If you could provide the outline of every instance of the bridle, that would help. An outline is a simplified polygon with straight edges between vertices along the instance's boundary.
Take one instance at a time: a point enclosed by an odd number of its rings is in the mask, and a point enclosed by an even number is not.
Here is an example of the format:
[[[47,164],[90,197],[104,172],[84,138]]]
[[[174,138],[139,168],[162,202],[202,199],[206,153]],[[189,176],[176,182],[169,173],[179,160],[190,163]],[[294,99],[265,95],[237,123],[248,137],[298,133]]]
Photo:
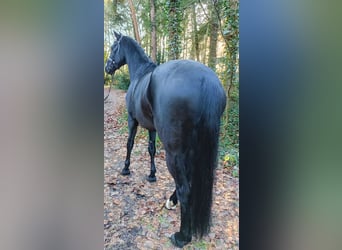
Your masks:
[[[118,63],[114,62],[116,61],[114,60],[113,59],[109,57],[108,60],[108,64],[109,62],[111,66],[114,67],[114,72],[119,67]],[[111,74],[112,78],[112,83],[111,81],[109,91],[107,95],[104,99],[105,102],[108,99],[111,89],[112,86],[114,81],[114,74],[115,73]]]
[[[108,61],[110,64],[110,65],[114,67],[114,70],[117,70],[120,66],[115,60],[110,57],[109,56]],[[120,43],[123,37],[122,35],[119,39],[118,41],[117,39],[117,52],[115,53],[119,53],[120,51]]]
[[[114,81],[114,74],[115,70],[117,70],[120,66],[115,60],[110,57],[109,56],[107,64],[108,62],[113,68],[114,66],[114,71],[112,75],[112,83],[111,81],[109,91],[107,95],[104,99],[105,102],[108,99],[111,89],[112,86]],[[119,40],[117,42],[117,47],[118,45],[117,52],[115,53],[119,53],[120,49],[120,43],[122,39],[123,36],[121,36]]]
[[[110,65],[114,67],[114,71],[118,69],[119,68],[119,64],[117,62],[116,63],[114,59],[113,61],[113,59],[109,57],[108,60],[108,61],[110,64]]]

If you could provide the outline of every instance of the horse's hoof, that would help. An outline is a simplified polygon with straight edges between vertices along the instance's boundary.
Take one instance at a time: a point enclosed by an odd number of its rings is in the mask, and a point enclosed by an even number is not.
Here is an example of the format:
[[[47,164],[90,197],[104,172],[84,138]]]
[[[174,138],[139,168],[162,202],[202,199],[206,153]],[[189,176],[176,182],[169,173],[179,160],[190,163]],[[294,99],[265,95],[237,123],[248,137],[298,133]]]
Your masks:
[[[147,181],[152,182],[156,182],[156,177],[155,176],[151,177],[152,176],[148,176],[146,177]]]
[[[185,240],[179,239],[183,237],[181,237],[181,233],[179,232],[178,232],[174,234],[170,237],[170,239],[173,245],[177,246],[175,247],[183,248],[184,245],[188,244],[191,240],[192,239],[188,240]]]
[[[121,175],[127,176],[125,175],[130,175],[130,170],[128,169],[124,169],[121,171]]]
[[[172,202],[169,198],[166,202],[165,206],[168,210],[172,210],[176,209],[176,204],[173,203],[173,200]]]

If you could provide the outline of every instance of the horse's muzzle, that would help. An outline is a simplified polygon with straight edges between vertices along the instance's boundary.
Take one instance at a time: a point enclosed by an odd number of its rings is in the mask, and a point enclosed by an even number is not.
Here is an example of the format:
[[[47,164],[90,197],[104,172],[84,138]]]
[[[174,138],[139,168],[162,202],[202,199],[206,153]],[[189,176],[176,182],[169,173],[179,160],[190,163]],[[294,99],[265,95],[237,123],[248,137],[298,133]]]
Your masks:
[[[105,68],[106,73],[111,74],[113,74],[117,68],[116,65],[115,61],[110,58],[108,58]]]
[[[113,74],[114,70],[114,68],[109,66],[110,65],[106,65],[105,70],[106,73],[109,74]]]

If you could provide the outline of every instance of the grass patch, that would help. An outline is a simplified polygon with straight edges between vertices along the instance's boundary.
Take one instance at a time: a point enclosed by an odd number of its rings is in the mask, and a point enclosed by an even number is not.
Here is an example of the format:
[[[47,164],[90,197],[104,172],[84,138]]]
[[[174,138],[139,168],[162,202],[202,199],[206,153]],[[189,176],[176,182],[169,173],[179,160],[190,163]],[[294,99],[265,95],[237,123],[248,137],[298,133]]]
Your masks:
[[[163,215],[159,215],[158,218],[160,224],[168,224],[166,219]]]
[[[188,248],[185,249],[201,249],[205,250],[209,249],[209,245],[210,246],[206,241],[205,243],[204,239],[200,239],[202,240],[193,241],[191,245],[193,246],[189,246]]]

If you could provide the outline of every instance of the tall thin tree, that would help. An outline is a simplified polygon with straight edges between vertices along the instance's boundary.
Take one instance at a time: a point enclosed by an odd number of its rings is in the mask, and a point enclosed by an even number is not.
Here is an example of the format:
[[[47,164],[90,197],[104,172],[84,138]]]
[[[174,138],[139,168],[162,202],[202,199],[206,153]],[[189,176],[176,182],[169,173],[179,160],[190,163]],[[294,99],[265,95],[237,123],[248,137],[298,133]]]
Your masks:
[[[199,61],[200,60],[199,55],[199,41],[197,27],[196,9],[196,5],[194,3],[192,6],[192,25],[193,25],[192,30],[192,48],[191,53],[192,51],[192,57],[197,59],[195,60]]]
[[[216,64],[217,50],[218,32],[219,26],[218,22],[217,13],[213,2],[211,2],[210,7],[210,13],[209,28],[210,38],[209,51],[208,66],[214,70],[215,72]]]
[[[180,23],[182,18],[181,17],[180,1],[178,0],[170,0],[166,2],[166,5],[168,9],[169,19],[168,18],[169,26],[168,24],[169,32],[168,49],[169,55],[169,59],[178,59],[180,54],[181,48],[181,25]]]
[[[129,5],[131,13],[133,25],[135,39],[140,45],[141,43],[141,41],[139,33],[138,24],[136,16],[136,11],[132,0],[128,0]]]
[[[153,62],[156,62],[157,60],[157,43],[156,24],[156,9],[155,0],[150,0],[150,9],[151,27],[151,58]]]

